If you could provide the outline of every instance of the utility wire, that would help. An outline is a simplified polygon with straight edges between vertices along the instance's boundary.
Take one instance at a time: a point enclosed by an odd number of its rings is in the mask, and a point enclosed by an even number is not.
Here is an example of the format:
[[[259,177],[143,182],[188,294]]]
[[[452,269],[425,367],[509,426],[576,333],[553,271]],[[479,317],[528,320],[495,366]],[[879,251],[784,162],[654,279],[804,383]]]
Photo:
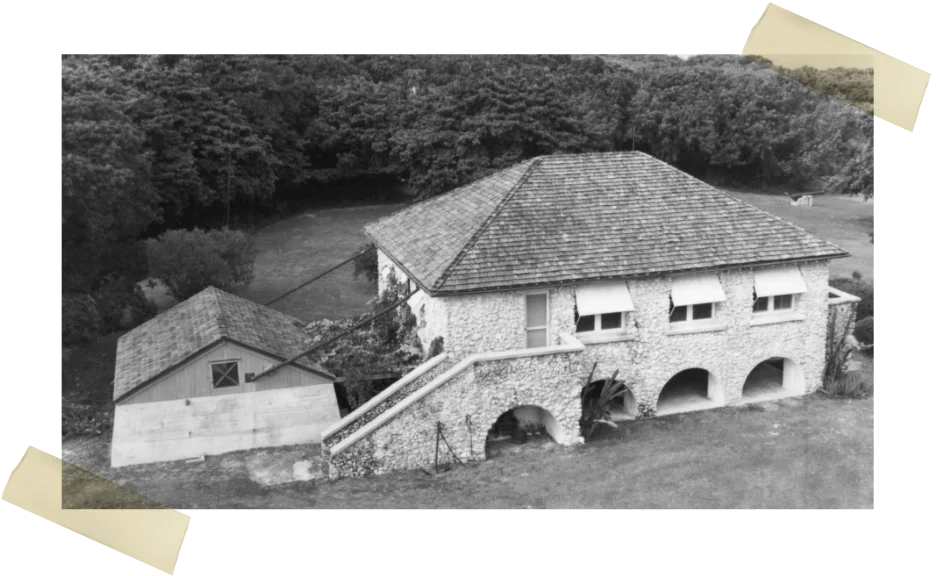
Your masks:
[[[268,306],[292,294],[308,285],[358,257],[373,248],[369,246],[347,259],[337,264],[300,285],[269,301],[263,305]]]
[[[254,379],[256,380],[300,359],[346,336],[357,329],[390,312],[407,302],[409,298],[418,292],[416,288],[395,303],[372,315],[360,321],[334,337],[324,342],[318,343],[312,347],[274,366],[255,375]]]

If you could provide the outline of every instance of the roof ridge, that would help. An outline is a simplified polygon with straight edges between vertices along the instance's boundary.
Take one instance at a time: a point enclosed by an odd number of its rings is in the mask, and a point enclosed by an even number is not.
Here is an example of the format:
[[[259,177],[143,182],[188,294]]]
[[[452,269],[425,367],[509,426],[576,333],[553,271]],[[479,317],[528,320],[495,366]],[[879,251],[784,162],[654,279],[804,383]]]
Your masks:
[[[518,180],[505,195],[499,203],[482,224],[473,234],[465,245],[461,249],[439,277],[432,287],[435,290],[441,288],[457,265],[459,264],[468,252],[476,243],[484,232],[488,229],[510,200],[528,179],[536,167],[540,165],[543,160],[544,156],[533,158],[530,164]]]
[[[455,193],[478,184],[483,181],[513,169],[527,162],[531,162],[541,157],[530,158],[495,171],[477,180],[472,181],[437,195],[411,203],[387,215],[365,224],[362,229],[374,226],[385,220],[396,216],[420,204],[424,205],[433,204],[443,200]]]
[[[223,309],[221,300],[218,294],[219,289],[217,289],[214,285],[210,285],[206,290],[214,299],[214,303],[217,313],[213,319],[219,333],[219,337],[223,338],[227,337],[227,318],[222,318],[228,313]]]
[[[829,245],[847,254],[849,254],[846,250],[830,241],[820,237],[797,225],[771,213],[756,206],[743,201],[712,185],[688,173],[678,169],[677,172],[684,175],[688,178],[695,180],[717,192],[719,194],[739,204],[768,216],[775,220],[794,228],[809,236]],[[645,153],[648,157],[671,168],[675,167],[654,156]]]

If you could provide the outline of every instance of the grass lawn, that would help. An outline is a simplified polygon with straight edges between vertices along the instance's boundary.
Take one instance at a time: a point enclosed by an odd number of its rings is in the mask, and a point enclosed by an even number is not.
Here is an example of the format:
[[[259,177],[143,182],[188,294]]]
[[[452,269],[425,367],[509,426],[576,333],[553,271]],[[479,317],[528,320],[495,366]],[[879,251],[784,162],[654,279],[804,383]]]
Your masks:
[[[258,230],[254,234],[257,250],[254,281],[236,294],[251,300],[264,303],[354,254],[367,241],[362,231],[363,225],[400,209],[406,205],[397,203],[313,210],[284,220]],[[354,279],[352,264],[348,264],[309,286],[274,304],[273,308],[304,320],[327,318],[335,320],[355,315],[364,311],[366,302],[376,295],[376,287],[362,278]]]
[[[107,436],[74,438],[62,442],[64,459],[103,476],[142,495],[173,508],[721,508],[873,508],[873,400],[829,400],[818,395],[745,406],[689,413],[621,424],[617,430],[604,428],[599,437],[582,446],[563,448],[546,439],[519,446],[504,444],[486,461],[430,476],[418,471],[333,481],[319,479],[295,481],[296,463],[315,463],[319,447],[311,445],[229,453],[194,463],[177,462],[142,465],[111,470],[107,466]],[[128,506],[135,501],[103,481],[90,485],[87,476],[65,469],[63,476],[63,508]]]

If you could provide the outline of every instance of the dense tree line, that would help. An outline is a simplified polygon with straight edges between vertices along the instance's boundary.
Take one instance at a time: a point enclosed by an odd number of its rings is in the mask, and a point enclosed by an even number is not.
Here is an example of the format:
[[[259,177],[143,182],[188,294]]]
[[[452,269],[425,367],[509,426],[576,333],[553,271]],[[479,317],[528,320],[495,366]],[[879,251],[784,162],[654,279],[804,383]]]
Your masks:
[[[406,182],[423,198],[438,194],[533,156],[558,152],[643,150],[709,181],[754,186],[823,187],[843,193],[872,194],[872,121],[869,115],[822,94],[820,89],[862,105],[872,93],[872,76],[862,71],[780,70],[740,57],[699,56],[686,61],[673,57],[462,56],[68,56],[63,59],[63,263],[63,314],[81,302],[84,315],[107,309],[140,304],[129,287],[149,273],[144,240],[169,230],[249,225],[255,216],[271,215],[291,204],[336,200],[336,183],[358,182],[376,186]]]

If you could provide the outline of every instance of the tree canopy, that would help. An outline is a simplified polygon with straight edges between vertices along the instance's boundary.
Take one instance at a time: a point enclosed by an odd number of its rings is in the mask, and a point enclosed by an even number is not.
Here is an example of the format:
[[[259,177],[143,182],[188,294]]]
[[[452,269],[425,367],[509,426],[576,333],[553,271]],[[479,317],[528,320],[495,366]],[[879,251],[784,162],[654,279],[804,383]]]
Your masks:
[[[63,229],[63,292],[93,294],[116,277],[136,281],[147,276],[144,241],[172,229],[236,227],[282,210],[286,204],[336,201],[343,192],[334,183],[408,184],[422,198],[442,193],[520,161],[542,154],[635,149],[645,151],[708,181],[754,187],[822,188],[841,193],[872,195],[872,117],[864,111],[872,110],[872,70],[785,70],[764,60],[727,56],[698,56],[685,60],[667,56],[607,56],[254,55],[124,56],[65,56],[62,63]]]

